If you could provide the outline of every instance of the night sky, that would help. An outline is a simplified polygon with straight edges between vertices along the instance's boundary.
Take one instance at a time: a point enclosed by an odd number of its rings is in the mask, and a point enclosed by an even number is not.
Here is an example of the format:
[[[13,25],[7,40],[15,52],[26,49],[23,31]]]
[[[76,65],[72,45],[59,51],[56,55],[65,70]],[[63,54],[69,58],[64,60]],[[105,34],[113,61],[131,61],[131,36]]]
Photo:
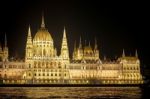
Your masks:
[[[84,45],[86,39],[87,46],[90,40],[92,45],[94,45],[94,38],[96,37],[98,42],[98,46],[100,51],[100,58],[103,59],[104,55],[110,59],[114,59],[122,55],[122,49],[124,49],[127,55],[135,55],[135,49],[137,49],[139,54],[139,58],[140,58],[143,65],[149,65],[150,53],[149,43],[148,28],[148,12],[149,14],[148,8],[140,3],[136,4],[135,2],[126,3],[122,2],[121,4],[114,3],[114,4],[110,3],[110,4],[105,3],[105,5],[101,2],[79,2],[72,1],[68,2],[63,0],[58,2],[54,2],[51,0],[44,1],[44,0],[39,1],[37,0],[27,1],[29,0],[14,0],[10,2],[9,0],[5,0],[5,2],[0,2],[0,13],[1,11],[0,18],[0,38],[1,42],[4,42],[4,34],[6,33],[7,35],[10,57],[15,56],[22,58],[24,57],[27,34],[29,23],[31,27],[32,36],[33,38],[35,34],[40,27],[41,22],[41,18],[42,12],[44,12],[45,18],[45,22],[46,26],[51,34],[53,38],[55,46],[59,51],[62,38],[63,31],[64,25],[66,28],[67,34],[70,52],[72,54],[73,47],[75,39],[79,43],[79,37],[81,36]]]

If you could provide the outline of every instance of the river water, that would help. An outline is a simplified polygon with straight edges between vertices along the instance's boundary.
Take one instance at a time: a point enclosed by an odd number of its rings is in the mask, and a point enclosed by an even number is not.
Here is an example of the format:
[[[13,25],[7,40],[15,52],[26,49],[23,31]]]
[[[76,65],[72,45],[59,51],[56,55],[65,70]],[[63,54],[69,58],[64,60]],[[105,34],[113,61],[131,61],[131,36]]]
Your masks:
[[[35,99],[70,99],[105,99],[109,99],[107,98],[114,99],[141,99],[143,96],[142,90],[138,87],[1,87],[0,90],[0,99]]]

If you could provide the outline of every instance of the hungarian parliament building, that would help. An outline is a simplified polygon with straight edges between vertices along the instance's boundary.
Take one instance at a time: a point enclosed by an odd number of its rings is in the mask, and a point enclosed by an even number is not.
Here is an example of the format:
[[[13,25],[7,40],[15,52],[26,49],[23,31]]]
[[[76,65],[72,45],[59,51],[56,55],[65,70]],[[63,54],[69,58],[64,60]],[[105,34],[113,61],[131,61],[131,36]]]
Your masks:
[[[93,49],[89,43],[88,47],[87,45],[83,46],[80,38],[79,46],[74,45],[73,55],[71,59],[69,56],[69,51],[65,27],[63,31],[63,36],[61,46],[60,54],[58,57],[57,50],[54,46],[54,42],[52,37],[45,26],[44,20],[44,16],[42,16],[42,19],[41,26],[38,30],[34,37],[31,36],[31,32],[30,25],[28,29],[26,45],[25,50],[25,57],[23,61],[9,59],[9,49],[7,45],[7,39],[5,34],[5,44],[0,44],[0,84],[141,84],[143,83],[143,79],[140,68],[140,60],[139,60],[137,51],[135,51],[135,55],[133,56],[126,56],[124,51],[123,49],[122,56],[117,59],[114,61],[109,61],[106,59],[100,59],[99,56],[99,51],[96,40],[95,39],[95,44]]]

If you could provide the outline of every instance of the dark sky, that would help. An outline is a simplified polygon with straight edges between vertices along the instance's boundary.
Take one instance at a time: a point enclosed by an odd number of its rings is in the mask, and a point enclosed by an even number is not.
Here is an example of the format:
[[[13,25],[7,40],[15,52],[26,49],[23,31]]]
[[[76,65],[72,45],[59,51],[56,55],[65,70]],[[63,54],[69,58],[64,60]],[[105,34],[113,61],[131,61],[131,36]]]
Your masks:
[[[136,49],[137,49],[142,63],[147,64],[150,58],[149,53],[150,48],[149,47],[148,24],[147,26],[148,20],[148,13],[149,13],[148,9],[145,5],[141,5],[141,3],[133,2],[126,3],[122,2],[121,4],[113,3],[107,4],[106,2],[105,5],[101,2],[95,2],[89,1],[83,2],[71,1],[69,2],[62,0],[55,2],[51,0],[44,1],[44,0],[39,1],[37,0],[14,0],[10,2],[9,0],[5,0],[5,2],[0,2],[0,25],[1,23],[0,32],[0,39],[3,43],[4,33],[7,33],[8,39],[8,44],[10,52],[10,57],[17,54],[21,57],[24,57],[26,39],[29,23],[31,26],[32,35],[33,37],[39,28],[41,23],[41,18],[42,10],[44,13],[46,26],[51,34],[54,40],[55,45],[59,51],[62,38],[62,34],[64,26],[66,27],[67,34],[69,45],[70,53],[73,49],[73,44],[75,40],[78,42],[81,35],[83,42],[87,42],[91,41],[91,44],[94,44],[94,38],[96,37],[98,41],[98,45],[100,50],[100,58],[103,58],[104,55],[109,58],[113,58],[118,57],[122,54],[122,49],[124,48],[127,55],[134,55]]]

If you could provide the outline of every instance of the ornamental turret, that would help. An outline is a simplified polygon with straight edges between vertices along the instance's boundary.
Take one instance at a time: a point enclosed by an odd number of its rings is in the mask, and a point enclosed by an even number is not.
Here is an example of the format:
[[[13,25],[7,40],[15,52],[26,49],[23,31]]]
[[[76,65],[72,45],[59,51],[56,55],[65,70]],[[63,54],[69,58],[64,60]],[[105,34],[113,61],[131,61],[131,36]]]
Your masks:
[[[25,61],[29,61],[32,60],[33,54],[33,48],[32,39],[30,26],[29,25],[28,32],[28,33],[26,45],[26,50]]]
[[[61,50],[61,56],[64,60],[65,59],[69,60],[69,53],[67,41],[66,32],[66,31],[64,26],[63,36]]]

